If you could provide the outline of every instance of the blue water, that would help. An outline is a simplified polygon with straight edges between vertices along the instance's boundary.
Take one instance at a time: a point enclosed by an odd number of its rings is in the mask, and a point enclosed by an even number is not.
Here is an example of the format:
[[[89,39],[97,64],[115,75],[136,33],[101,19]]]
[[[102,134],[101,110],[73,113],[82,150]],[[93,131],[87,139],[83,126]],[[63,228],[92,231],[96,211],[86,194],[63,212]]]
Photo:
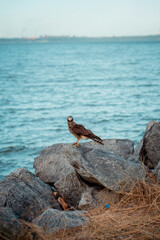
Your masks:
[[[160,42],[88,42],[82,41],[68,42],[19,44],[0,44],[0,179],[2,179],[12,171],[19,167],[25,167],[33,172],[33,165],[34,157],[38,156],[41,150],[50,145],[56,143],[73,143],[76,139],[68,132],[66,119],[68,115],[72,115],[77,123],[84,124],[86,128],[90,129],[96,134],[102,138],[127,138],[133,140],[136,145],[141,139],[144,133],[147,123],[152,120],[160,120]]]

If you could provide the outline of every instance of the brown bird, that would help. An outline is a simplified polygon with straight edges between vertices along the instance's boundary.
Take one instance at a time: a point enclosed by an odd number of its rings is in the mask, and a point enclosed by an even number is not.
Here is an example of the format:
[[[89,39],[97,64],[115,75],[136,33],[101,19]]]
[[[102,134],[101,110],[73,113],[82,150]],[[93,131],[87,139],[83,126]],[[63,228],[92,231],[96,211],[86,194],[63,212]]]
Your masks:
[[[77,138],[77,142],[72,144],[72,145],[79,146],[79,140],[82,139],[86,139],[84,140],[91,139],[95,141],[100,144],[104,145],[101,138],[95,135],[92,131],[87,129],[82,125],[75,123],[72,116],[70,116],[67,118],[68,124],[68,128],[71,133],[72,134]]]

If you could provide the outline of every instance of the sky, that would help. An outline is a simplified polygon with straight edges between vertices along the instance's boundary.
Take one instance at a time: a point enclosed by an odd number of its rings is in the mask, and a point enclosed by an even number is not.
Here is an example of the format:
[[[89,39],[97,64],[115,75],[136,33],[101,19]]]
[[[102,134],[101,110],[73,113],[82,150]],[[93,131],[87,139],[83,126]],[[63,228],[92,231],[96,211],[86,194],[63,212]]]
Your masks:
[[[9,38],[16,37],[37,37],[41,35],[60,36],[64,35],[77,36],[88,36],[92,37],[111,36],[123,36],[146,35],[160,34],[160,0],[0,0],[0,38],[5,37]]]

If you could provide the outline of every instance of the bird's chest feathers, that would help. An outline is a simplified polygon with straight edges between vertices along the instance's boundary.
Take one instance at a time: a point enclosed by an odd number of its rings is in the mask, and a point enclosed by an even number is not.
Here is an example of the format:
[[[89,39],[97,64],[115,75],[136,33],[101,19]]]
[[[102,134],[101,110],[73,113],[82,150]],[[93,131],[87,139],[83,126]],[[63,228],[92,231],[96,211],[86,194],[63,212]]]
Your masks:
[[[74,125],[73,123],[69,123],[68,126],[68,128],[71,134],[72,134],[76,137],[79,137],[75,132],[73,129]]]

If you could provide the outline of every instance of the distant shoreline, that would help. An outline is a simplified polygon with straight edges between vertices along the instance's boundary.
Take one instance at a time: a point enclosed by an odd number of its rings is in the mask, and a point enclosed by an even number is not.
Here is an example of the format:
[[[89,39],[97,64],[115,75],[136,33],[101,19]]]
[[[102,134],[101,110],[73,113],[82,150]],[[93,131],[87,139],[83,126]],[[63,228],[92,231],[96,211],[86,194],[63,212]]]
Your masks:
[[[142,41],[149,42],[151,41],[160,42],[160,35],[149,35],[147,36],[125,36],[119,37],[121,36],[102,37],[89,37],[83,36],[85,37],[69,36],[49,36],[31,37],[13,38],[0,38],[0,44],[5,43],[42,43],[61,42],[140,42]]]

